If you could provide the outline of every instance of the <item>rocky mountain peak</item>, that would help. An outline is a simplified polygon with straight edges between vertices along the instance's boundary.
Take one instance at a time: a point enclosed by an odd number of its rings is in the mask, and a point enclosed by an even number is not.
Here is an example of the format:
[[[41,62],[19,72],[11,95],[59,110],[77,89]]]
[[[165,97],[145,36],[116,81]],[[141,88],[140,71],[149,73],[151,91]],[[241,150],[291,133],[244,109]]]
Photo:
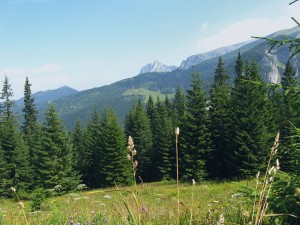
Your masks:
[[[176,69],[178,68],[175,66],[168,66],[156,60],[152,63],[148,64],[141,68],[139,75],[140,74],[152,72],[171,72]]]

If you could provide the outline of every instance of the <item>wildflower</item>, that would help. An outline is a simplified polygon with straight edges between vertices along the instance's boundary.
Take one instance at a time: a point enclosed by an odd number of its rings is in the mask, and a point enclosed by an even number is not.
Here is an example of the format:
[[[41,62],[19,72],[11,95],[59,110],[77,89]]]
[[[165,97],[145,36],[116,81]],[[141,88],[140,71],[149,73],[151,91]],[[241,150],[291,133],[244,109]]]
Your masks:
[[[141,208],[141,212],[146,213],[148,212],[148,209],[146,207],[142,206]]]
[[[270,176],[271,174],[275,168],[273,165],[269,170],[268,172]]]
[[[280,168],[279,160],[277,158],[276,163],[276,169],[279,170]]]
[[[10,188],[15,194],[16,190],[14,187],[10,187]]]
[[[178,136],[180,132],[179,127],[175,128],[175,135]]]
[[[85,184],[78,184],[77,187],[78,190],[80,191],[84,189],[87,189],[87,185]]]
[[[130,162],[131,161],[131,157],[128,153],[127,158]]]
[[[54,185],[54,190],[57,191],[61,191],[62,190],[62,186],[60,185],[56,185],[55,187]]]
[[[243,217],[249,217],[249,212],[247,211],[243,211]]]
[[[223,214],[221,214],[217,223],[219,225],[224,224],[224,218]]]
[[[132,156],[135,156],[137,153],[137,151],[135,150],[132,151]]]
[[[133,150],[134,144],[133,140],[131,136],[129,136],[128,141],[128,146],[130,146]]]
[[[136,159],[134,162],[134,165],[133,165],[135,169],[136,169],[138,165],[138,161]]]
[[[104,195],[103,197],[107,199],[111,199],[112,197],[108,195]]]
[[[196,183],[194,179],[192,179],[192,184],[195,185]]]
[[[24,208],[24,203],[22,202],[18,202],[18,205],[22,208]]]
[[[73,219],[73,217],[71,215],[69,222],[70,225],[74,224]]]
[[[260,176],[260,172],[259,170],[256,177],[259,178]]]
[[[295,191],[298,196],[300,196],[300,188],[296,188],[296,190]]]

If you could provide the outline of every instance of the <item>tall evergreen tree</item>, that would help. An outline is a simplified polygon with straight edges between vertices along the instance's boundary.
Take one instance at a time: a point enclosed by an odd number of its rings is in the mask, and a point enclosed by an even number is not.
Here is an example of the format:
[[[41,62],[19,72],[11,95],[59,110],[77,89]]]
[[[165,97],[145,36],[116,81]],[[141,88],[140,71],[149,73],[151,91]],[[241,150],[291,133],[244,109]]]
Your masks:
[[[226,160],[226,150],[227,152],[229,147],[228,145],[230,129],[230,115],[229,111],[230,93],[229,75],[228,75],[223,62],[222,58],[220,56],[218,65],[215,72],[214,82],[210,91],[209,117],[210,119],[210,129],[212,141],[213,149],[214,149],[212,159],[210,163],[210,172],[211,176],[216,177],[223,178],[228,176],[228,170]]]
[[[153,99],[151,95],[150,95],[146,106],[146,110],[148,117],[149,118],[152,131],[153,134],[154,126],[155,128],[154,121],[155,105]]]
[[[38,159],[37,152],[40,151],[41,143],[41,130],[40,126],[37,121],[38,113],[36,107],[33,96],[32,98],[31,85],[27,76],[26,78],[24,88],[24,106],[22,110],[24,118],[24,120],[23,124],[21,128],[25,142],[28,148],[29,153],[30,167],[32,168],[33,176],[37,176],[38,174],[38,168],[39,166],[37,161]]]
[[[281,82],[283,90],[281,94],[281,99],[279,119],[279,125],[281,140],[281,147],[279,153],[281,164],[281,168],[286,172],[291,172],[296,170],[295,165],[295,157],[297,149],[295,147],[294,139],[293,139],[295,127],[300,127],[300,122],[299,115],[300,117],[300,112],[299,90],[297,90],[299,84],[297,79],[296,74],[289,60],[286,65],[285,70],[283,74]]]
[[[74,189],[79,182],[79,178],[76,174],[72,167],[72,160],[70,140],[68,138],[67,134],[64,130],[55,108],[53,105],[50,105],[46,113],[46,120],[42,128],[42,138],[41,149],[39,153],[38,158],[40,164],[39,171],[39,177],[41,186],[47,189],[52,188],[57,185],[61,185],[63,191],[68,191]]]
[[[171,175],[172,167],[172,159],[171,154],[173,154],[174,146],[172,145],[173,141],[173,130],[171,118],[168,115],[167,110],[164,104],[163,105],[158,97],[155,107],[153,118],[153,149],[152,153],[151,160],[153,164],[153,172],[155,175],[154,179],[157,180],[168,179],[172,178],[172,173]]]
[[[0,114],[1,118],[0,123],[0,141],[1,145],[0,147],[1,151],[0,155],[1,157],[0,169],[3,173],[0,182],[0,191],[3,196],[9,196],[9,187],[16,187],[25,191],[29,189],[32,184],[32,174],[30,166],[29,159],[28,150],[22,141],[22,137],[18,131],[15,116],[13,110],[14,102],[11,98],[13,97],[13,93],[7,77],[5,75],[5,79],[3,83],[3,88],[1,94],[1,109]]]
[[[73,129],[72,136],[72,161],[73,167],[78,174],[82,175],[85,173],[84,168],[84,164],[86,167],[86,157],[85,155],[87,150],[85,147],[86,134],[85,130],[82,126],[80,120],[77,120],[75,124],[74,131]],[[86,177],[82,178],[82,180]]]
[[[191,88],[188,92],[187,99],[188,97],[188,110],[186,123],[184,125],[184,132],[181,132],[183,139],[181,146],[184,156],[184,161],[183,163],[184,169],[183,173],[190,181],[191,179],[200,180],[204,179],[207,175],[207,163],[211,156],[211,150],[212,152],[210,134],[208,126],[209,122],[208,120],[207,105],[207,98],[202,86],[202,81],[201,77],[199,73],[195,74],[192,74],[192,79]]]
[[[36,106],[34,102],[34,98],[32,96],[31,89],[31,85],[29,82],[29,80],[27,76],[26,79],[24,89],[24,107],[22,110],[24,114],[24,122],[22,128],[23,131],[25,135],[26,140],[29,145],[31,145],[31,135],[35,130],[37,127],[37,113]]]
[[[180,130],[181,134],[185,133],[184,126],[186,122],[187,112],[187,102],[185,94],[183,90],[179,87],[176,88],[176,89],[174,98],[172,103],[173,111],[174,112],[172,117],[173,123],[173,127],[174,129],[178,127]],[[178,150],[179,166],[179,174],[180,178],[183,173],[183,160],[185,156],[184,155],[181,148],[181,144],[184,140],[182,135],[179,135],[178,140],[178,146],[179,152]],[[172,161],[175,165],[172,166],[172,175],[173,173],[175,178],[176,176],[176,158]],[[173,154],[171,155],[175,157],[176,157],[176,154],[177,153]]]
[[[237,76],[235,80],[235,85],[232,91],[231,108],[231,144],[232,142],[231,152],[227,152],[228,162],[231,167],[232,176],[241,177],[245,177],[256,174],[257,170],[261,170],[266,160],[267,154],[266,150],[268,146],[268,140],[269,136],[267,127],[268,125],[267,97],[266,87],[264,82],[258,71],[257,63],[253,62],[242,67],[243,64],[239,55],[236,64],[236,70]]]
[[[99,162],[99,169],[98,173],[100,178],[100,186],[111,186],[115,185],[115,181],[118,184],[128,184],[131,168],[129,163],[126,157],[127,152],[126,152],[124,132],[116,117],[115,113],[111,109],[107,109],[101,121],[101,136],[99,137],[101,144],[101,151],[102,153]]]
[[[173,101],[173,105],[172,107],[174,111],[174,119],[173,117],[174,123],[174,127],[179,127],[181,128],[184,123],[186,117],[187,111],[187,103],[185,94],[183,90],[179,87],[177,87],[175,93],[175,95]]]
[[[98,187],[100,182],[99,171],[99,163],[103,153],[101,149],[102,144],[100,139],[101,133],[101,122],[99,113],[96,111],[94,111],[90,120],[88,121],[86,131],[84,147],[84,151],[81,156],[82,160],[81,161],[81,170],[83,183],[87,184],[90,188],[94,188]]]
[[[150,160],[152,148],[152,133],[149,119],[143,105],[139,99],[137,104],[130,110],[125,123],[126,136],[132,136],[135,146],[137,150],[137,158],[139,165],[137,172],[137,177],[141,177],[145,181],[150,181],[151,171],[151,162]]]

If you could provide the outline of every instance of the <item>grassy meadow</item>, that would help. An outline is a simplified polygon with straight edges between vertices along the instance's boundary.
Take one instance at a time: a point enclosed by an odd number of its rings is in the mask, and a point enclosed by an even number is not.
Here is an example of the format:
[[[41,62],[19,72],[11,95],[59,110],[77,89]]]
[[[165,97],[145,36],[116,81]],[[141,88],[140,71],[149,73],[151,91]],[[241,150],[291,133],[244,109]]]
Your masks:
[[[36,225],[65,224],[135,224],[131,216],[130,218],[130,212],[138,224],[177,224],[177,190],[175,182],[162,182],[158,183],[146,183],[137,185],[138,195],[135,201],[134,186],[106,189],[102,189],[73,193],[62,196],[51,197],[45,200],[40,211],[31,212],[31,201],[21,201],[24,203],[24,215],[21,205],[17,201],[9,200],[0,200],[0,225],[6,225],[17,224],[21,225],[26,224]],[[237,182],[205,182],[193,185],[191,184],[180,184],[180,224],[244,224],[250,220],[251,210],[251,204],[241,191],[249,185],[253,187],[255,181],[241,181]],[[224,223],[222,223],[222,215],[224,218]]]

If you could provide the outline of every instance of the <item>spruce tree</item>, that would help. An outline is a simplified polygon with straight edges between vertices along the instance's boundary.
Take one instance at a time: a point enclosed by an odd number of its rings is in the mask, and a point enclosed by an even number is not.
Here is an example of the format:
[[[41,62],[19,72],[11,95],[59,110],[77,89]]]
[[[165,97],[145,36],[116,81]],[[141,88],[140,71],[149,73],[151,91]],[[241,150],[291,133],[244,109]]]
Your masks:
[[[191,74],[192,78],[191,88],[188,92],[187,96],[188,100],[188,110],[186,123],[184,125],[184,132],[181,132],[183,139],[181,146],[184,156],[184,160],[183,164],[184,168],[184,174],[188,180],[194,179],[197,180],[202,180],[208,175],[207,170],[207,163],[211,156],[211,139],[209,130],[208,125],[209,125],[207,109],[207,98],[202,86],[202,81],[201,77],[199,73],[195,74]]]
[[[13,109],[14,102],[11,98],[13,97],[13,93],[7,77],[5,75],[5,79],[3,83],[3,88],[1,93],[0,116],[0,139],[1,147],[0,156],[1,158],[0,169],[2,173],[2,178],[0,181],[0,191],[3,196],[10,196],[10,192],[9,188],[14,187],[20,189],[24,191],[28,191],[32,185],[32,173],[29,160],[28,149],[22,141],[22,137],[17,129],[17,125],[16,120]]]
[[[86,155],[85,140],[86,134],[85,130],[82,126],[80,120],[77,120],[75,124],[74,131],[73,129],[72,136],[72,161],[73,167],[77,173],[81,175],[84,174],[84,165],[86,165],[86,160],[85,153]],[[82,176],[82,180],[84,179]]]
[[[102,153],[99,162],[99,169],[98,173],[101,180],[100,186],[114,186],[115,183],[120,184],[128,184],[130,176],[131,167],[126,157],[127,153],[125,144],[126,142],[124,134],[124,131],[119,123],[116,115],[111,108],[106,110],[101,121],[101,136],[99,137],[101,144],[101,151]]]
[[[186,132],[185,130],[185,126],[184,126],[187,121],[187,102],[185,94],[183,90],[179,87],[176,88],[176,89],[174,98],[172,104],[174,112],[172,119],[173,119],[173,125],[174,129],[178,127],[180,130],[180,134],[178,138],[178,146],[179,152],[178,150],[179,162],[179,177],[181,177],[183,173],[184,169],[183,164],[185,156],[183,153],[182,148],[182,143],[184,143],[184,138],[183,140],[184,135],[180,135]],[[172,167],[172,174],[176,175],[176,165],[174,164]],[[173,163],[177,163],[176,162],[176,157]],[[176,156],[176,153],[174,153],[173,156]]]
[[[300,114],[299,110],[300,106],[299,95],[299,90],[297,90],[299,84],[297,79],[296,74],[289,60],[286,65],[285,70],[283,74],[281,82],[283,90],[281,94],[281,99],[279,119],[278,123],[279,123],[281,146],[279,153],[281,163],[281,167],[283,171],[288,172],[292,172],[296,171],[295,164],[296,166],[295,160],[296,150],[295,145],[293,137],[295,128],[300,126],[300,120],[299,118]]]
[[[99,187],[100,183],[99,170],[99,162],[102,156],[102,152],[101,147],[102,144],[100,139],[101,133],[101,122],[99,113],[95,110],[87,124],[86,133],[84,139],[85,139],[84,144],[84,151],[82,151],[81,160],[81,165],[80,165],[83,183],[87,184],[89,188],[94,188]]]
[[[39,152],[38,158],[40,165],[38,172],[42,187],[48,189],[53,188],[59,184],[64,192],[68,191],[73,190],[79,182],[79,176],[75,172],[72,167],[72,160],[70,140],[69,139],[66,132],[64,130],[55,108],[53,105],[50,105],[46,113],[46,120],[42,127],[42,139],[41,148]]]
[[[23,132],[25,135],[26,140],[30,147],[31,146],[32,136],[31,138],[32,133],[36,130],[37,126],[37,113],[36,106],[34,102],[34,98],[32,96],[31,89],[31,85],[29,82],[29,80],[27,76],[26,79],[24,89],[24,107],[22,110],[24,114],[24,122],[22,128]]]
[[[226,150],[227,152],[229,147],[228,145],[230,129],[230,114],[229,109],[230,95],[230,91],[229,76],[225,68],[224,63],[220,56],[218,65],[215,71],[214,81],[212,87],[210,91],[209,116],[210,122],[210,129],[213,148],[212,161],[208,164],[210,164],[210,172],[211,176],[216,177],[223,178],[228,176],[228,171],[226,159]]]
[[[155,127],[154,122],[154,121],[155,105],[151,95],[150,95],[146,106],[146,110],[148,117],[149,118],[152,131],[152,133]]]
[[[126,136],[130,136],[134,139],[135,148],[138,152],[136,158],[139,164],[137,172],[137,177],[141,177],[142,181],[150,181],[151,171],[151,162],[150,160],[152,148],[152,133],[149,119],[143,105],[139,99],[137,104],[130,110],[126,118],[125,124]]]
[[[179,127],[181,128],[184,123],[186,117],[187,111],[187,103],[185,94],[183,90],[179,87],[177,87],[175,93],[175,94],[172,105],[173,105],[172,107],[174,111],[174,119],[173,117],[174,123],[174,127]]]
[[[247,177],[256,174],[258,170],[263,170],[267,155],[268,143],[269,135],[267,127],[269,123],[267,107],[268,100],[267,95],[266,86],[260,74],[259,75],[257,64],[253,62],[244,66],[239,55],[236,64],[236,70],[237,76],[235,80],[235,85],[232,90],[231,109],[231,144],[230,152],[227,152],[228,162],[231,169],[231,176],[240,177]]]
[[[153,174],[156,175],[152,177],[156,180],[168,179],[172,178],[172,158],[171,154],[173,154],[173,149],[175,155],[175,149],[173,145],[173,133],[172,120],[168,115],[167,110],[164,104],[158,99],[155,105],[155,109],[153,117],[153,149],[151,159],[153,166]]]
[[[37,121],[38,114],[35,103],[35,99],[32,97],[31,86],[31,85],[27,76],[26,78],[24,88],[24,106],[22,110],[24,118],[24,120],[23,124],[21,128],[25,142],[29,150],[29,155],[30,165],[33,171],[33,176],[38,176],[38,168],[39,166],[37,160],[37,152],[40,151],[41,135],[41,130],[40,126]]]

